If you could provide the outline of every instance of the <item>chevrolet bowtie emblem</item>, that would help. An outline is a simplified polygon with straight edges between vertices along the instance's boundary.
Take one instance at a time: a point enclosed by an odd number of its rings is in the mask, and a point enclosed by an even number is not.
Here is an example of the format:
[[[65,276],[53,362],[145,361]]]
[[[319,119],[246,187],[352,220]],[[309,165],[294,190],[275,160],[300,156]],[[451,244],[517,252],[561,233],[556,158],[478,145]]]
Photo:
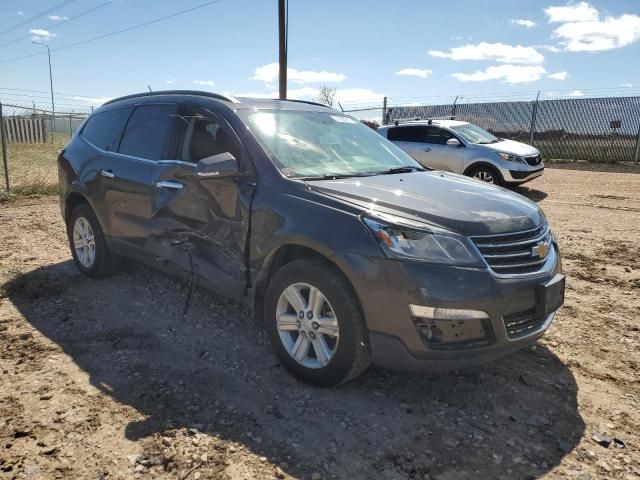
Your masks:
[[[548,242],[545,241],[538,244],[532,248],[532,255],[535,257],[542,258],[546,257],[550,250],[550,246]]]

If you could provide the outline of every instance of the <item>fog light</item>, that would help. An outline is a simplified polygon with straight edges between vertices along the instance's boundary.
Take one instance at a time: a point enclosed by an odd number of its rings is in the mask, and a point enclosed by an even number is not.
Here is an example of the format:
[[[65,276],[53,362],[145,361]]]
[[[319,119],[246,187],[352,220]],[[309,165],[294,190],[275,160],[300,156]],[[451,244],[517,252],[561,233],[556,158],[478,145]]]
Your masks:
[[[468,309],[458,309],[423,306],[410,304],[409,306],[412,316],[422,318],[438,320],[481,320],[488,319],[489,315],[484,311]]]

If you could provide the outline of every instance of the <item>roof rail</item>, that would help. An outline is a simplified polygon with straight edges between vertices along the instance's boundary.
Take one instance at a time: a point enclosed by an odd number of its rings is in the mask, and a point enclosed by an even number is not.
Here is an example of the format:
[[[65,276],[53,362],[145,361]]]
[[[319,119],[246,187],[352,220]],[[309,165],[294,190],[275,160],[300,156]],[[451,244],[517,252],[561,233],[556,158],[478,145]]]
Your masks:
[[[192,90],[166,90],[162,91],[144,92],[120,97],[107,101],[102,105],[107,105],[119,101],[142,97],[156,96],[161,95],[187,95],[202,96],[230,102],[233,103],[241,103],[236,98],[211,92]]]
[[[317,102],[304,100],[294,99],[286,99],[283,101],[285,101],[308,104],[318,106],[324,107],[328,108],[333,109],[331,106]]]
[[[398,119],[394,119],[393,123],[397,126],[400,123],[410,122],[417,121],[427,121],[428,125],[431,125],[433,120],[455,120],[455,116],[451,115],[452,116],[431,117],[423,119],[420,117],[404,118]]]

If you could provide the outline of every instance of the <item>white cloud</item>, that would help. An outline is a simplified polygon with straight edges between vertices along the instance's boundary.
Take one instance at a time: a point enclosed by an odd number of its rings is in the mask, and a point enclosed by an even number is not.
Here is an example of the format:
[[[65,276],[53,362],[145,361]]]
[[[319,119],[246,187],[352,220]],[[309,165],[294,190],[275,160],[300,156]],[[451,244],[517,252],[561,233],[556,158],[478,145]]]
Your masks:
[[[620,85],[620,87],[627,88],[633,88],[634,85],[632,83],[628,82],[626,83],[624,83]]]
[[[566,80],[568,77],[568,72],[564,71],[559,72],[553,73],[548,75],[548,79],[549,78],[557,80]]]
[[[92,105],[101,105],[106,102],[112,99],[112,97],[89,97],[79,96],[75,96],[74,95],[73,100],[82,101]]]
[[[478,70],[470,74],[464,73],[454,73],[452,76],[460,81],[467,82],[474,82],[494,80],[502,80],[506,83],[511,84],[532,82],[540,79],[546,72],[542,66],[524,65],[508,65],[491,66],[483,70]]]
[[[582,1],[578,3],[569,3],[563,6],[553,6],[543,9],[548,18],[549,23],[583,22],[588,21],[597,21],[599,17],[598,10],[586,2]]]
[[[15,13],[19,16],[23,16],[24,14],[24,12],[20,10],[19,10]]]
[[[168,79],[170,80],[165,80],[165,83],[171,85],[169,84],[174,84],[176,80],[174,79]]]
[[[544,60],[544,56],[533,47],[530,47],[518,45],[514,46],[501,43],[492,43],[482,42],[476,45],[468,45],[451,48],[449,52],[437,51],[430,50],[429,54],[435,57],[444,58],[449,58],[453,60],[494,60],[501,63],[514,64],[541,64]]]
[[[633,14],[625,14],[618,17],[608,17],[601,21],[597,20],[591,21],[571,21],[556,28],[553,33],[561,42],[566,50],[575,52],[584,51],[595,52],[624,47],[640,39],[640,16]]]
[[[287,74],[288,80],[297,83],[325,83],[340,82],[346,79],[345,74],[325,71],[301,71],[294,68],[287,68]],[[256,68],[254,74],[250,79],[262,81],[266,83],[273,83],[278,79],[279,73],[279,64],[274,62]]]
[[[65,16],[52,15],[48,15],[48,17],[50,20],[55,21],[68,20],[69,18]]]
[[[424,69],[414,68],[408,67],[410,68],[405,68],[400,70],[396,72],[395,71],[396,75],[409,76],[414,76],[422,78],[426,78],[430,76],[433,72],[429,69]]]
[[[510,23],[528,28],[532,28],[532,27],[536,26],[536,22],[526,19],[512,19]]]
[[[56,34],[44,29],[31,29],[29,33],[34,36],[30,37],[34,41],[38,41],[49,40],[57,36],[57,34]]]
[[[212,80],[194,80],[194,83],[203,86],[213,87],[215,86],[215,82]]]
[[[585,93],[580,90],[574,90],[567,94],[567,96],[572,97],[580,97],[585,96]]]

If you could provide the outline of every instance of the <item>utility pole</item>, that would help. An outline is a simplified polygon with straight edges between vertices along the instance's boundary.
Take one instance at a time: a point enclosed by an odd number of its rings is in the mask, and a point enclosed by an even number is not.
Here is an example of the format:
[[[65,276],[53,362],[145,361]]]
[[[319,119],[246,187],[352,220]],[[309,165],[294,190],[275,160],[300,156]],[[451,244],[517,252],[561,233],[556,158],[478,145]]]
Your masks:
[[[47,48],[48,59],[49,69],[50,82],[51,98],[52,111],[51,134],[51,141],[53,144],[54,140],[53,136],[55,125],[55,111],[54,96],[52,78],[52,70],[51,61],[50,50],[49,46],[41,42],[33,41],[33,44],[41,45]]]
[[[288,0],[278,0],[279,32],[279,98],[284,101],[287,97],[287,57],[288,35]]]

